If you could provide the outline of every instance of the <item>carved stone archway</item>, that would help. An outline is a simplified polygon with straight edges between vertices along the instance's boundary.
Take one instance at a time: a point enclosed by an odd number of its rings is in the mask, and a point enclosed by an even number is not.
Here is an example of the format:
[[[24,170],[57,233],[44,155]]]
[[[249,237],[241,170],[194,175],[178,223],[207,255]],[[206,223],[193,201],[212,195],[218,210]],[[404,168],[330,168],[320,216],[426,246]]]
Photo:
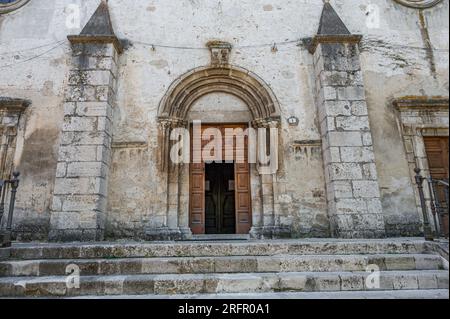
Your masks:
[[[146,232],[151,239],[160,238],[186,238],[191,235],[188,218],[188,209],[179,196],[185,196],[188,191],[185,187],[186,183],[182,181],[187,165],[171,163],[169,158],[171,146],[170,135],[173,129],[188,126],[188,114],[194,103],[204,96],[213,93],[225,93],[235,96],[245,102],[249,109],[252,119],[251,125],[255,128],[268,128],[281,125],[281,114],[279,104],[272,90],[260,77],[248,70],[228,64],[228,60],[223,63],[224,54],[214,59],[214,53],[212,49],[213,59],[212,65],[195,69],[181,76],[171,85],[161,101],[158,111],[160,168],[167,180],[167,188],[166,225],[162,229]],[[259,192],[253,192],[252,196],[259,196],[258,201],[262,204],[253,208],[253,226],[251,234],[255,237],[280,237],[280,233],[287,232],[279,230],[276,226],[275,208],[275,186],[276,174],[268,176],[264,175],[258,176]]]
[[[173,83],[161,102],[158,115],[160,119],[170,119],[176,121],[184,121],[190,108],[194,102],[204,95],[214,92],[222,92],[232,94],[243,100],[248,106],[252,114],[255,121],[263,121],[269,119],[279,119],[280,113],[278,103],[272,91],[266,83],[255,74],[242,68],[229,66],[212,66],[194,69],[181,77]]]

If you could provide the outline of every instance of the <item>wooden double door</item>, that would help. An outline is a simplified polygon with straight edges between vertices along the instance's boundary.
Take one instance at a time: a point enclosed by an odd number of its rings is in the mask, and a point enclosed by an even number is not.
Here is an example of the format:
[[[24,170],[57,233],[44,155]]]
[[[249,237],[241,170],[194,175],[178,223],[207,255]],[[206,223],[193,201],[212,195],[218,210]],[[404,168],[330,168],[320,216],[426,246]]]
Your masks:
[[[248,234],[252,226],[250,180],[250,169],[248,161],[248,139],[246,138],[243,146],[236,146],[237,139],[226,139],[226,128],[246,130],[247,126],[234,124],[226,125],[202,125],[202,133],[209,128],[216,128],[220,130],[222,142],[222,155],[225,156],[225,148],[233,143],[233,161],[218,160],[213,162],[190,163],[190,226],[193,234]],[[218,136],[211,136],[210,140],[206,139],[197,144],[203,148]],[[237,155],[245,154],[243,160]],[[239,147],[243,148],[243,152],[239,152]],[[191,133],[191,139],[196,138]],[[190,145],[195,145],[192,140]],[[194,154],[194,148],[190,154]]]

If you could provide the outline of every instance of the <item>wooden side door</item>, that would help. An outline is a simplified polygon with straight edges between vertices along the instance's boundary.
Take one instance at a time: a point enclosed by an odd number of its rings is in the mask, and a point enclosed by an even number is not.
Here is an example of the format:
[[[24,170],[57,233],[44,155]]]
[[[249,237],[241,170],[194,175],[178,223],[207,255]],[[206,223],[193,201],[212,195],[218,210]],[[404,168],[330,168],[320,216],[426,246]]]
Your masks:
[[[433,179],[440,180],[449,180],[449,137],[424,137],[425,146],[430,170],[430,174]],[[449,234],[449,218],[445,190],[443,185],[439,185],[436,189],[438,200],[445,213],[441,215],[441,231],[447,238]]]

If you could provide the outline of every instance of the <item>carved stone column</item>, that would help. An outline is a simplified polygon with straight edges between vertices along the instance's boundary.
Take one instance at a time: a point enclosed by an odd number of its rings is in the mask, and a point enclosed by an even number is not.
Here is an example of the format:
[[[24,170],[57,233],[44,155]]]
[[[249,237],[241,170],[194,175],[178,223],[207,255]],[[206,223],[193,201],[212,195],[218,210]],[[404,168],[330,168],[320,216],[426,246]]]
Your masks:
[[[262,166],[258,158],[256,166],[260,178],[262,203],[262,209],[259,224],[252,227],[251,234],[252,237],[263,239],[266,238],[284,238],[290,236],[290,229],[283,227],[280,223],[279,213],[277,210],[277,178],[279,155],[280,121],[279,119],[268,118],[266,119],[258,119],[252,122],[252,126],[257,130],[257,135],[259,135],[259,130],[266,131],[266,137],[270,139],[270,143],[266,143],[266,147],[268,146],[272,149],[272,142],[276,153],[274,158],[272,153],[271,162],[271,168]],[[258,148],[261,146],[259,142],[257,142]],[[259,154],[259,149],[257,149],[255,153]]]
[[[172,148],[176,142],[171,140],[171,135],[174,129],[187,129],[187,121],[169,118],[158,118],[159,132],[159,145],[160,147],[158,156],[160,169],[163,173],[166,192],[164,202],[159,209],[164,213],[164,224],[156,228],[148,226],[145,232],[147,240],[179,240],[191,236],[192,234],[189,228],[189,224],[179,219],[182,214],[180,204],[181,188],[180,175],[184,170],[184,163],[174,163],[170,157],[170,153]]]

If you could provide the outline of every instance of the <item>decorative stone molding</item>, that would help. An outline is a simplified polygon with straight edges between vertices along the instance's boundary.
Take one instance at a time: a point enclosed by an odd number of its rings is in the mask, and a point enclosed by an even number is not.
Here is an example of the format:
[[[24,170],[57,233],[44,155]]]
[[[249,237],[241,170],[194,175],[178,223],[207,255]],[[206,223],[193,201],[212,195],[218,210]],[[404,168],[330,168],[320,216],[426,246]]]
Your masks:
[[[211,65],[229,65],[230,61],[229,62],[232,48],[232,45],[229,43],[221,41],[211,41],[207,43],[207,47],[210,49],[211,53]]]
[[[16,1],[12,1],[9,3],[0,3],[0,14],[7,13],[11,12],[20,8],[29,2],[31,0],[14,0]]]
[[[362,36],[360,35],[316,35],[311,41],[308,49],[311,54],[314,54],[315,50],[316,50],[318,45],[321,44],[345,43],[352,44],[358,44],[362,41]]]
[[[426,111],[449,110],[449,99],[444,97],[437,97],[415,96],[408,96],[404,97],[394,100],[393,103],[397,110],[402,111],[410,110],[413,111],[420,111],[418,110]]]
[[[437,136],[449,137],[449,99],[446,97],[435,97],[409,96],[396,99],[392,102],[397,112],[397,119],[403,140],[404,146],[409,167],[411,182],[415,186],[415,168],[420,168],[424,177],[431,177],[426,152],[424,138],[426,136]],[[418,216],[422,219],[422,209],[419,195],[416,187],[413,188],[416,196],[416,204],[418,212]],[[424,188],[426,199],[430,206],[430,196],[428,188]],[[431,213],[431,209],[429,209],[430,215],[430,222],[435,223]],[[433,229],[436,226],[432,225]]]
[[[173,128],[178,127],[186,127],[189,110],[198,99],[208,94],[218,92],[230,94],[239,98],[248,106],[253,119],[252,126],[268,128],[273,127],[279,128],[281,124],[281,114],[278,102],[270,87],[260,78],[248,70],[227,64],[227,53],[222,51],[232,49],[228,44],[219,42],[209,44],[212,49],[214,65],[206,67],[197,68],[180,77],[170,87],[160,103],[158,112],[159,134],[159,142],[158,153],[161,169],[165,173],[164,177],[167,184],[167,203],[158,209],[166,211],[165,219],[167,226],[157,229],[151,227],[145,231],[150,239],[159,238],[172,239],[177,237],[188,238],[192,235],[189,227],[188,202],[181,200],[183,192],[189,192],[189,180],[182,178],[189,175],[189,165],[171,165],[169,155],[171,146],[170,135]],[[275,191],[274,182],[277,178],[273,175],[260,176],[261,194],[262,209],[253,212],[254,220],[257,220],[251,232],[252,236],[258,238],[268,238],[284,236],[291,233],[288,230],[276,225],[277,220],[274,208],[275,202]]]
[[[443,1],[444,0],[393,0],[400,4],[411,8],[422,9],[430,8],[433,7]]]
[[[16,141],[20,119],[24,111],[30,106],[31,102],[27,100],[4,97],[0,97],[0,179],[8,179],[13,169],[13,161],[15,153]]]
[[[273,128],[281,128],[281,122],[279,118],[275,118],[269,117],[270,118],[258,119],[257,119],[251,122],[252,126],[255,128],[264,128],[268,129]]]
[[[245,69],[233,66],[214,67],[203,67],[197,68],[183,75],[172,84],[163,98],[159,106],[158,119],[167,118],[184,121],[187,117],[187,114],[194,102],[201,97],[214,92],[223,92],[231,94],[243,100],[248,106],[254,120],[271,118],[276,119],[280,119],[281,114],[278,102],[270,87],[260,78],[255,74]]]
[[[22,112],[28,107],[31,105],[31,101],[16,98],[0,97],[0,109],[1,111],[14,112]]]

